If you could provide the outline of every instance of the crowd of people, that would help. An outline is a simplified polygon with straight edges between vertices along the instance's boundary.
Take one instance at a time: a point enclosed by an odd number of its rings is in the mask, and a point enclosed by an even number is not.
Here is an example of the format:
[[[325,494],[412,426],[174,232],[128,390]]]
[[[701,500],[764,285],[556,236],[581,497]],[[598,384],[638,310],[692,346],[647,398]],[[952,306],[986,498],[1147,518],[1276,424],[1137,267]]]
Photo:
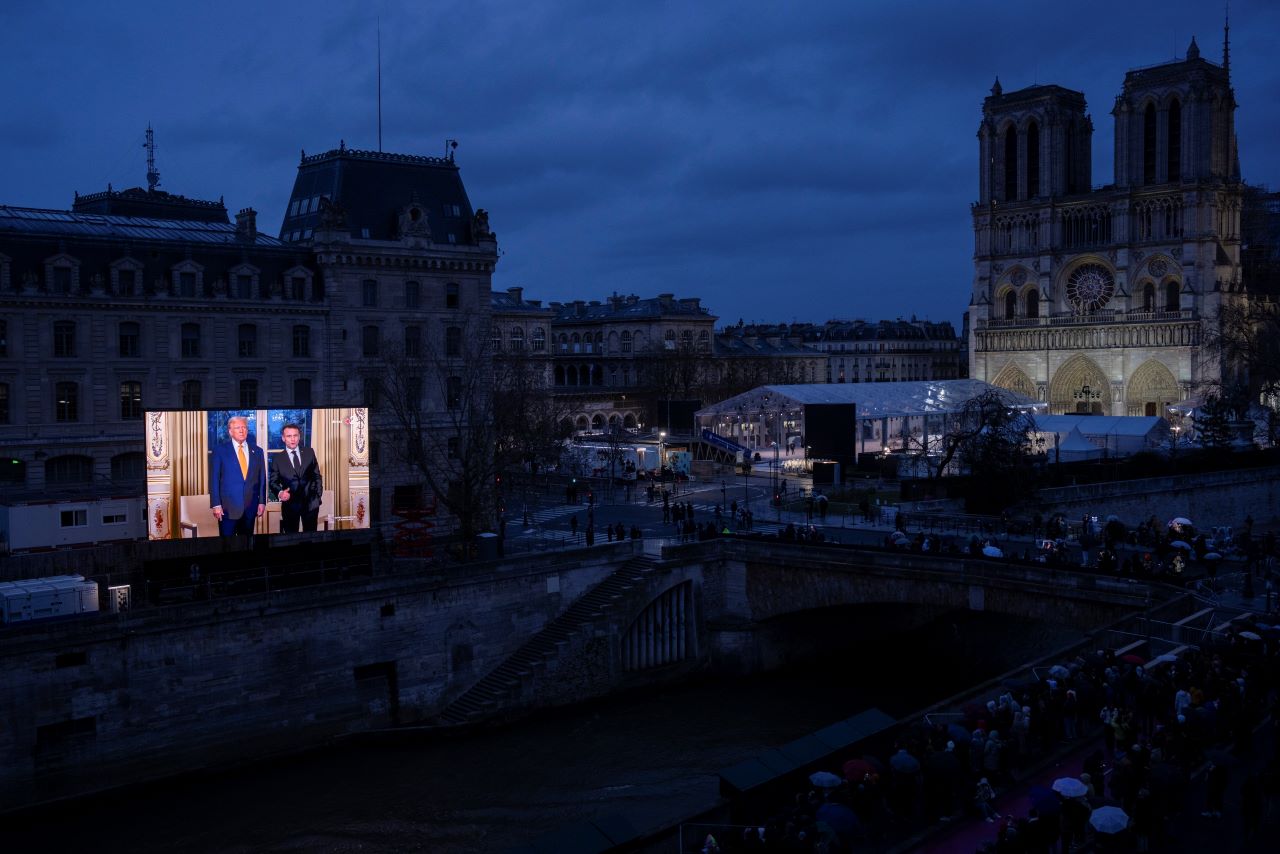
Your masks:
[[[850,755],[832,767],[842,773],[810,778],[828,784],[800,791],[761,828],[718,838],[714,850],[830,854],[859,850],[859,846],[896,841],[967,818],[990,824],[989,840],[978,850],[995,854],[1041,854],[1081,850],[1149,851],[1174,850],[1169,821],[1184,815],[1211,823],[1226,820],[1223,794],[1230,781],[1230,756],[1250,758],[1255,729],[1265,716],[1280,712],[1280,627],[1245,624],[1201,646],[1148,663],[1138,656],[1098,652],[1053,666],[1043,679],[1032,677],[1008,683],[998,695],[952,715],[927,718],[898,731],[893,751],[885,755]],[[1051,755],[1074,750],[1085,755],[1076,793],[1032,789],[1002,813],[995,805],[999,793]],[[1280,765],[1272,742],[1264,773],[1248,768],[1236,820],[1244,837],[1257,833],[1265,799],[1276,791]],[[1090,825],[1094,809],[1110,805],[1124,810],[1128,826],[1116,834],[1102,834]],[[1202,802],[1190,778],[1208,762]]]

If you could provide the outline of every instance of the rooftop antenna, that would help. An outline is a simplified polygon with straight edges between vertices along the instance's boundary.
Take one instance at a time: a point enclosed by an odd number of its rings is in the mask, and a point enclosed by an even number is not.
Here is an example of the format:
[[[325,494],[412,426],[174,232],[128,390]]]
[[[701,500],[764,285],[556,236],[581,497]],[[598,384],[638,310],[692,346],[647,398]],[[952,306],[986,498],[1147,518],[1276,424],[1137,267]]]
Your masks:
[[[377,20],[377,120],[378,142],[378,151],[382,153],[382,126],[381,103],[381,49],[380,26],[380,15]]]
[[[155,146],[153,129],[149,123],[145,135],[146,141],[143,146],[147,151],[147,176],[148,192],[154,192],[160,181],[160,175],[156,169],[155,160]]]

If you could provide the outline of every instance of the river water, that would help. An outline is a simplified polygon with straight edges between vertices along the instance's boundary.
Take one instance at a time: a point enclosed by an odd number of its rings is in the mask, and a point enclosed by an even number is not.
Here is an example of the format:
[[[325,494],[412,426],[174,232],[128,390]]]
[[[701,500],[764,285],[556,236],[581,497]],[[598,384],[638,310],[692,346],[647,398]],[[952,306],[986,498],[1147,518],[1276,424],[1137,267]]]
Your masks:
[[[898,717],[1078,638],[1074,632],[1015,619],[967,613],[951,613],[914,631],[847,646],[832,633],[831,652],[780,672],[748,677],[704,677],[658,692],[614,698],[542,714],[506,727],[446,738],[332,748],[216,774],[185,778],[67,804],[11,820],[3,837],[7,851],[88,850],[99,852],[225,854],[256,852],[501,852],[564,825],[621,812],[640,830],[651,829],[713,804],[718,794],[717,770],[873,706]],[[838,608],[816,624],[809,619],[806,630],[832,632],[841,618]]]

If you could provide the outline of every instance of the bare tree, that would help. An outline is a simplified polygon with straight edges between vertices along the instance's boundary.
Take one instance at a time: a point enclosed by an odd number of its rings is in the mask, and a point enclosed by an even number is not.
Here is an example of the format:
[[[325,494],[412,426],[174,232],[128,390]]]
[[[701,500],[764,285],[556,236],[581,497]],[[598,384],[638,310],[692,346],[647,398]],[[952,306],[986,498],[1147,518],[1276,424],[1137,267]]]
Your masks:
[[[398,430],[389,442],[393,454],[434,492],[441,504],[458,519],[460,532],[467,541],[492,522],[496,514],[494,486],[498,472],[497,441],[493,368],[487,332],[473,322],[460,321],[444,328],[443,338],[436,337],[408,352],[402,347],[383,347],[376,381],[380,390],[380,408],[390,413]]]
[[[1219,377],[1206,385],[1207,398],[1216,398],[1216,405],[1224,405],[1233,411],[1233,418],[1247,418],[1249,409],[1255,406],[1262,408],[1267,428],[1267,439],[1273,446],[1280,438],[1280,301],[1260,295],[1235,299],[1222,305],[1205,338],[1206,349],[1220,364]]]

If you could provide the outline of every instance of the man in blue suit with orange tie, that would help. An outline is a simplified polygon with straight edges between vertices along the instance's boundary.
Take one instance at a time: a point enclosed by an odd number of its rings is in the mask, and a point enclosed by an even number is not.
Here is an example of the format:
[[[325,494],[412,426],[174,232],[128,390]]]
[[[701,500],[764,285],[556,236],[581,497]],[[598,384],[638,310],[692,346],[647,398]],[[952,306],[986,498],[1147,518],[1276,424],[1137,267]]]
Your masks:
[[[237,535],[252,536],[256,519],[265,513],[266,483],[266,467],[262,449],[248,441],[248,424],[245,418],[237,416],[228,420],[228,433],[231,441],[219,444],[213,451],[210,478],[210,500],[213,514],[218,521],[220,536],[227,537]]]

